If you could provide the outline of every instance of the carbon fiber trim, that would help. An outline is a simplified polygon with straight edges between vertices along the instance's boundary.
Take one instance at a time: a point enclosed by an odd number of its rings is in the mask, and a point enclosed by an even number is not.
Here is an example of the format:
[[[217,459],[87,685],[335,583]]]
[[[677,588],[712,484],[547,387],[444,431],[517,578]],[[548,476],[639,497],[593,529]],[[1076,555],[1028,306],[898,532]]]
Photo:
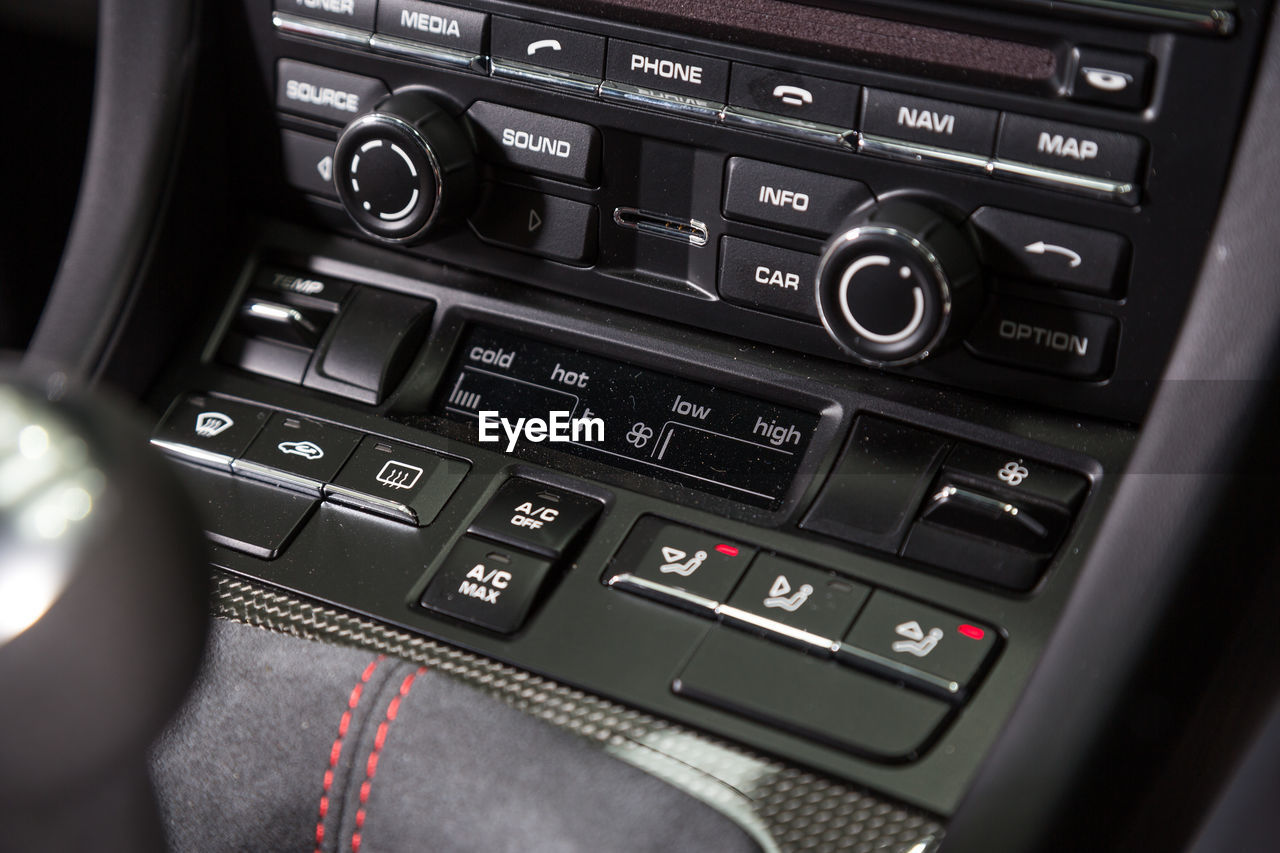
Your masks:
[[[216,616],[307,639],[359,647],[399,657],[445,672],[523,711],[599,744],[602,748],[692,794],[731,817],[752,834],[765,850],[924,853],[938,849],[944,828],[932,815],[890,802],[877,795],[779,761],[492,660],[220,572],[215,572],[212,610]]]

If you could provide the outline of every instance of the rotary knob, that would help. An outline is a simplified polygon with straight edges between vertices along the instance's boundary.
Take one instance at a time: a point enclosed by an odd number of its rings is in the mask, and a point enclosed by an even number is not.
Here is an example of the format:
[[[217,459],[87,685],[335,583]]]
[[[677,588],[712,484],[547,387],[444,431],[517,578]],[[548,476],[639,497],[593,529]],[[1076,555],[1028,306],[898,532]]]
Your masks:
[[[405,243],[422,239],[434,229],[466,217],[475,201],[478,181],[473,151],[466,130],[440,105],[421,91],[405,91],[386,98],[374,110],[353,120],[340,134],[335,150],[333,184],[350,217],[363,231],[386,242]]]
[[[901,366],[920,361],[948,343],[973,321],[981,294],[979,265],[973,240],[947,216],[920,203],[901,199],[890,199],[851,216],[826,245],[818,266],[816,296],[821,321],[834,340],[847,352],[864,363],[880,366]]]

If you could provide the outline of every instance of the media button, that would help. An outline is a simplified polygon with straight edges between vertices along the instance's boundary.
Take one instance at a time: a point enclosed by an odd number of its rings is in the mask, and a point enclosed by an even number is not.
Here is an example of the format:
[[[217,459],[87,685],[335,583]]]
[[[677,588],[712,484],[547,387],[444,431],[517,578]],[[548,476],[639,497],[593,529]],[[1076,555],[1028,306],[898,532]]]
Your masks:
[[[555,72],[599,79],[603,74],[606,40],[602,37],[546,25],[495,16],[492,21],[491,44],[490,52],[493,58],[537,67]]]
[[[377,32],[382,35],[423,43],[466,54],[479,55],[484,53],[485,38],[489,20],[486,14],[418,0],[380,0],[377,12]]]
[[[732,237],[721,239],[721,260],[719,278],[719,292],[726,301],[755,309],[812,322],[819,322],[814,290],[819,256]]]
[[[673,94],[690,96],[712,103],[724,103],[728,86],[729,64],[726,60],[614,39],[609,39],[606,77],[611,81]]]

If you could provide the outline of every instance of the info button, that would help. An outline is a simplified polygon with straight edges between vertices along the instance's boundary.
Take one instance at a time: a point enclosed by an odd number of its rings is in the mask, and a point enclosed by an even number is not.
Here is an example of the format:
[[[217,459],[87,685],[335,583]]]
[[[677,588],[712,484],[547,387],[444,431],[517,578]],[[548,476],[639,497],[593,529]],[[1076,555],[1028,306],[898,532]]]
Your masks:
[[[464,460],[441,456],[418,448],[366,436],[334,481],[326,487],[325,493],[330,500],[421,526],[431,523],[468,472],[471,464]]]
[[[835,231],[846,215],[872,199],[871,191],[861,182],[733,156],[728,162],[724,207],[725,215],[731,218],[773,227],[780,227],[825,238]]]

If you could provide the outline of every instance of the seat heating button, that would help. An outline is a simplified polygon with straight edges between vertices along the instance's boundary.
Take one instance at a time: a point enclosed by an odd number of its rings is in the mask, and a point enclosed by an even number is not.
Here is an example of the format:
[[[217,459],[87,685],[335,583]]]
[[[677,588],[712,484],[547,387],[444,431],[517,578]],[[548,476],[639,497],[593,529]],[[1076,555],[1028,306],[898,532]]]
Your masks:
[[[754,548],[706,532],[652,517],[645,517],[636,524],[605,572],[604,582],[711,615],[716,605],[725,600],[743,574],[755,552]]]
[[[1046,372],[1072,379],[1102,379],[1111,372],[1120,325],[1115,318],[1058,306],[1006,297],[994,302],[975,325],[964,344],[977,357],[1030,370]]]
[[[590,125],[482,101],[472,105],[466,113],[476,131],[476,138],[482,157],[495,165],[509,167],[540,175],[590,185],[597,184],[600,146],[600,133]]]
[[[416,0],[379,0],[376,21],[379,34],[437,46],[468,54],[483,54],[489,18],[487,14]]]
[[[772,227],[784,228],[825,238],[835,231],[848,213],[873,198],[865,184],[856,181],[734,156],[728,161],[723,211],[727,217]]]
[[[770,554],[760,554],[721,611],[723,617],[744,626],[765,631],[769,638],[797,642],[810,648],[819,646],[830,652],[832,642],[841,638],[871,591],[868,587],[835,573]]]
[[[1103,296],[1115,296],[1125,280],[1130,247],[1126,238],[1118,234],[1007,210],[983,206],[970,219],[980,238],[984,263],[1002,274],[1060,285],[1071,289]]]
[[[151,442],[165,450],[199,463],[230,470],[233,460],[243,454],[270,415],[270,411],[256,406],[199,394],[188,394],[175,401],[153,433]]]
[[[764,311],[813,322],[819,321],[814,291],[818,256],[733,237],[723,237],[721,241],[721,261],[719,275],[719,292],[726,301]]]
[[[860,127],[862,133],[986,156],[992,152],[998,118],[996,111],[889,91],[867,88],[865,92]]]
[[[984,664],[997,642],[996,632],[991,628],[949,613],[879,589],[873,594],[842,644],[840,654],[851,661],[887,666],[896,671],[922,680],[936,688],[952,694],[963,693]]]
[[[426,588],[420,602],[422,606],[488,629],[506,634],[514,632],[525,622],[551,569],[552,561],[468,535],[460,539],[440,566]]]
[[[324,488],[326,495],[334,501],[421,526],[430,524],[469,471],[470,463],[464,460],[443,456],[421,449],[367,435],[333,482]]]
[[[276,412],[243,456],[232,464],[234,471],[249,477],[283,484],[319,495],[324,484],[333,478],[359,442],[361,435],[351,430]]]
[[[277,91],[276,102],[279,109],[343,126],[358,114],[369,110],[389,92],[382,81],[293,60],[282,59],[277,62]]]
[[[488,502],[469,527],[469,532],[549,556],[557,557],[567,552],[595,519],[601,508],[600,502],[557,487],[549,486],[522,478],[514,478],[507,481]]]

